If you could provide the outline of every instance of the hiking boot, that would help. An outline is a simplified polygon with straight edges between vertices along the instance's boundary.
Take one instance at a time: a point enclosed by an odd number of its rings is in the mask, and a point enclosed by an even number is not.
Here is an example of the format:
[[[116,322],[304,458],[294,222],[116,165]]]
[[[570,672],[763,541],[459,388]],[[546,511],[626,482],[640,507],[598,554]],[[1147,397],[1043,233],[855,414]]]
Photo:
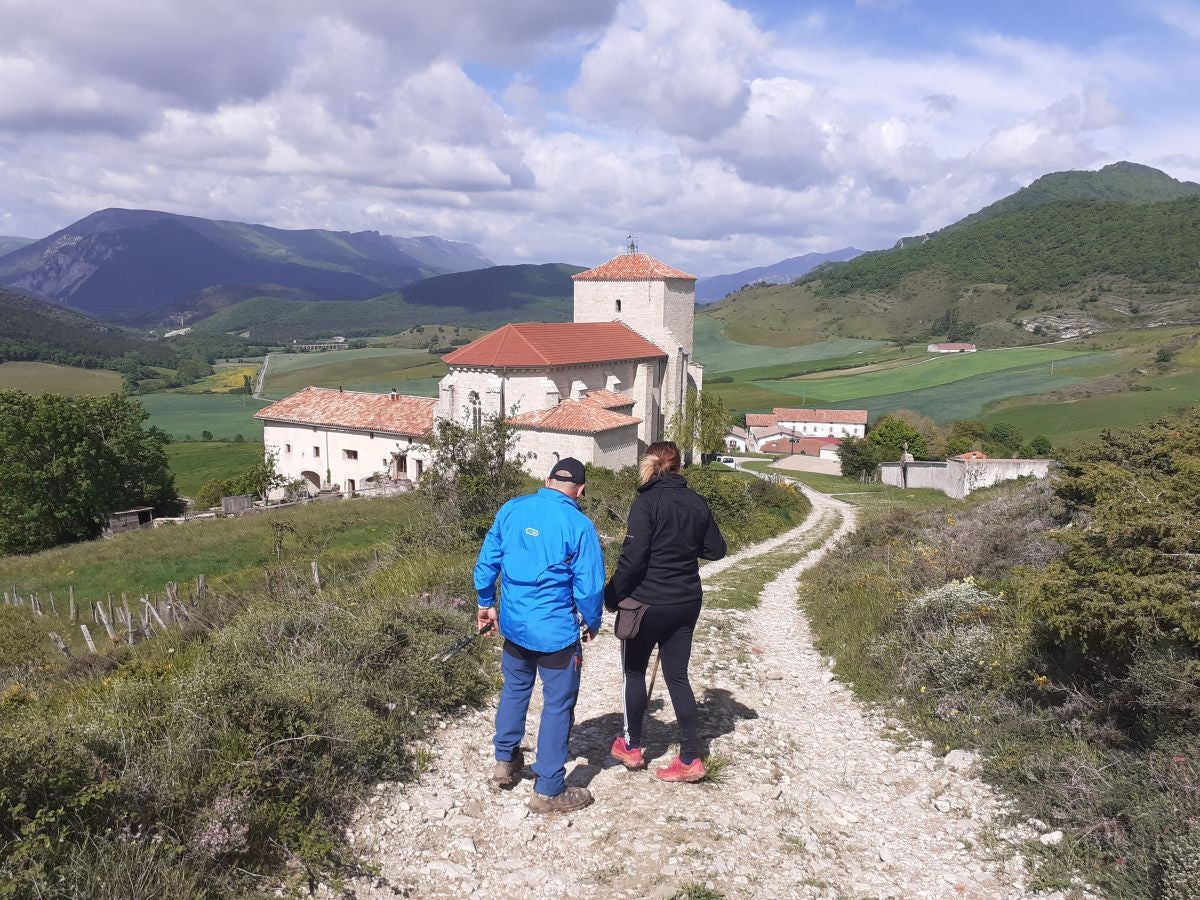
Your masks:
[[[706,771],[703,762],[698,758],[689,764],[684,764],[678,755],[667,766],[658,768],[655,773],[656,777],[665,782],[681,782],[694,783],[703,780],[706,776]]]
[[[611,747],[610,754],[618,760],[629,770],[643,769],[646,765],[642,748],[628,746],[624,737],[615,738]]]
[[[524,759],[522,749],[517,749],[509,761],[497,761],[493,767],[491,781],[500,787],[512,787],[519,779],[520,774],[524,767]]]
[[[594,801],[590,791],[582,787],[572,786],[567,788],[562,792],[553,796],[546,796],[535,792],[528,805],[530,810],[535,813],[541,814],[576,811],[589,805]]]

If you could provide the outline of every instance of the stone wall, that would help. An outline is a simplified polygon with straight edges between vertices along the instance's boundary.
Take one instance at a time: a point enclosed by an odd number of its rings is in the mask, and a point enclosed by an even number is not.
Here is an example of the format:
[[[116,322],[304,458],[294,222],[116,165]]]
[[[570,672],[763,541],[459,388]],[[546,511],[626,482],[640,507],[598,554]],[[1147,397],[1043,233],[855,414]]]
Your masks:
[[[537,478],[544,478],[555,460],[566,457],[574,457],[583,462],[614,469],[636,464],[639,450],[637,428],[631,425],[594,435],[582,435],[526,428],[516,429],[516,450],[523,454],[531,454],[524,464],[525,471]]]
[[[992,486],[1003,481],[1026,477],[1044,478],[1048,476],[1051,461],[1038,459],[1005,459],[971,460],[952,459],[944,462],[919,461],[902,464],[898,462],[881,464],[879,468],[880,479],[885,484],[897,487],[926,488],[940,491],[955,499],[962,499],[976,490]]]

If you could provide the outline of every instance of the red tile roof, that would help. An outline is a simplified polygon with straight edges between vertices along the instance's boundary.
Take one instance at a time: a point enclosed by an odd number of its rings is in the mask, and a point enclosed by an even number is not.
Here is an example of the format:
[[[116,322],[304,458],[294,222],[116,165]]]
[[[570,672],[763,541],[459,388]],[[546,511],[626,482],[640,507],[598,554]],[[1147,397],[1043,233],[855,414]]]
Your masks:
[[[619,409],[625,407],[632,407],[635,403],[634,399],[622,393],[605,390],[589,390],[583,398],[583,402],[590,403],[606,409]]]
[[[527,323],[506,325],[443,357],[447,365],[491,368],[530,368],[661,357],[667,356],[662,349],[619,322],[598,322],[594,323]]]
[[[759,448],[759,452],[818,456],[823,448],[835,448],[839,446],[840,440],[822,437],[801,437],[797,436],[793,443],[790,437],[785,437],[765,443]]]
[[[549,431],[585,434],[593,434],[641,423],[641,419],[613,411],[594,404],[568,400],[548,409],[531,411],[509,419],[509,423],[520,428],[532,428]]]
[[[393,395],[309,387],[257,412],[254,418],[269,421],[318,426],[327,426],[414,436],[425,436],[433,428],[435,399],[397,394]]]
[[[777,424],[777,417],[773,414],[765,414],[749,413],[746,415],[747,427],[773,426]]]
[[[945,352],[966,352],[973,351],[977,349],[973,343],[953,342],[937,343],[929,345],[938,351]]]
[[[627,253],[616,257],[608,262],[572,276],[576,281],[654,281],[671,279],[696,280],[695,276],[669,266],[645,253]]]
[[[867,424],[868,418],[868,410],[819,409],[782,408],[773,409],[776,421],[788,421],[839,424]]]
[[[955,458],[965,460],[988,460],[988,456],[981,451],[969,451],[955,457]]]

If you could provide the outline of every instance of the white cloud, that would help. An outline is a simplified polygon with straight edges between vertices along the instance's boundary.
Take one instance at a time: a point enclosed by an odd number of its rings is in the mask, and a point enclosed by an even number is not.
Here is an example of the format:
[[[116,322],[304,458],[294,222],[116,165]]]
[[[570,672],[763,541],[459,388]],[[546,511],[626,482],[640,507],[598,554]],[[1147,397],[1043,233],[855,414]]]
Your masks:
[[[756,57],[765,50],[769,42],[747,13],[719,0],[630,0],[597,44],[583,56],[578,80],[570,94],[572,105],[579,113],[597,118],[617,128],[646,128],[693,138],[711,137],[738,120],[746,111],[750,95],[746,73]]]
[[[31,0],[0,0],[0,231],[38,236],[105,205],[138,206],[279,225],[431,234],[479,242],[495,260],[598,262],[617,251],[629,230],[674,264],[705,274],[848,244],[885,247],[899,236],[938,228],[1049,170],[1134,158],[1198,178],[1200,129],[1187,114],[1159,117],[1148,127],[1142,98],[1169,85],[1183,94],[1196,77],[1190,58],[1154,58],[1126,40],[1073,49],[1009,34],[948,31],[936,52],[852,43],[836,12],[804,13],[773,34],[724,0],[598,0],[592,2],[449,0],[435,6],[356,0],[332,6],[311,0],[260,4],[197,0],[183,8],[166,0],[114,0],[67,17]]]

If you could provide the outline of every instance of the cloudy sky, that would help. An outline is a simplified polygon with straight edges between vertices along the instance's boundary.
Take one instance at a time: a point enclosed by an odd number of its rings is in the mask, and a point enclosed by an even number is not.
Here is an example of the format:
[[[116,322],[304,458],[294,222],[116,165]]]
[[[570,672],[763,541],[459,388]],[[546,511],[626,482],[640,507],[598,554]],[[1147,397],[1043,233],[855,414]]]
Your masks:
[[[829,0],[813,3],[778,0],[287,0],[0,0],[0,234],[40,237],[105,206],[143,207],[277,225],[437,235],[476,243],[497,262],[600,262],[617,252],[627,231],[638,235],[643,249],[701,275],[728,271],[813,250],[889,246],[897,237],[940,227],[1046,172],[1131,159],[1200,180],[1200,3],[1183,0]]]

